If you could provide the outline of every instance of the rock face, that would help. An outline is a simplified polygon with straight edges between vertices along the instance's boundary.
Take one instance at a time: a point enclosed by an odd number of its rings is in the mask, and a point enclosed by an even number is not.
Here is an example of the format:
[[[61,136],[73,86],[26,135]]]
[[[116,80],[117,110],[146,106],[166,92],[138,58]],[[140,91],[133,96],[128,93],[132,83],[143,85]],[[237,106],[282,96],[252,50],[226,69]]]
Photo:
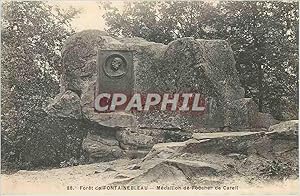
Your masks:
[[[46,109],[49,114],[58,116],[63,117],[65,117],[77,119],[81,119],[82,117],[82,112],[80,104],[80,97],[74,92],[70,90],[66,90],[68,91],[63,92],[57,96],[56,97],[53,101]]]
[[[222,184],[237,176],[248,178],[249,182],[253,179],[282,179],[290,177],[296,177],[298,172],[298,134],[297,121],[289,121],[274,126],[265,132],[240,132],[198,133],[194,134],[193,138],[184,142],[175,142],[159,144],[154,145],[148,155],[137,164],[135,166],[139,171],[138,175],[129,176],[125,181],[118,182],[114,184],[139,185],[145,184],[154,186],[173,185],[183,185],[190,186],[195,184],[207,185]]]
[[[161,130],[150,130],[131,128],[125,128],[125,129],[118,132],[117,133],[116,137],[120,142],[120,146],[121,146],[126,150],[150,150],[154,144],[164,142],[164,138],[163,131]]]
[[[140,38],[114,38],[99,30],[90,30],[77,33],[67,40],[62,51],[63,63],[63,74],[61,78],[61,91],[46,109],[47,113],[52,115],[95,123],[98,127],[98,133],[91,132],[83,142],[83,148],[91,161],[108,161],[124,157],[144,157],[155,144],[167,142],[182,142],[190,140],[186,143],[182,143],[187,148],[201,151],[211,149],[215,146],[214,150],[224,152],[228,150],[231,151],[235,148],[247,150],[252,140],[239,142],[232,138],[232,144],[224,144],[223,139],[207,138],[208,141],[191,142],[192,133],[199,132],[210,132],[214,130],[237,129],[242,130],[246,128],[268,128],[272,125],[278,123],[271,115],[258,112],[257,106],[251,98],[244,98],[244,91],[240,84],[232,51],[228,43],[222,40],[201,40],[188,37],[175,40],[167,45],[150,42]],[[149,110],[148,112],[126,112],[120,111],[108,113],[99,113],[95,111],[94,104],[95,94],[99,89],[99,76],[106,76],[98,74],[103,59],[99,59],[104,52],[117,51],[130,51],[131,71],[134,83],[133,91],[140,94],[153,93],[161,94],[166,93],[199,93],[205,100],[205,111],[196,113],[192,112],[181,113],[176,111]],[[122,86],[120,80],[116,79],[112,85]],[[250,135],[254,138],[261,137],[260,133]],[[107,130],[111,131],[112,135],[107,136]],[[168,155],[161,153],[164,159]],[[173,147],[168,147],[168,154]],[[162,165],[170,165],[170,161]],[[239,138],[251,137],[247,135]]]
[[[82,146],[84,150],[88,156],[90,162],[109,161],[125,157],[132,158],[141,158],[147,155],[152,148],[155,144],[173,141],[184,141],[190,139],[192,136],[192,134],[187,132],[183,132],[176,130],[145,129],[131,128],[112,128],[99,125],[95,124],[95,126],[91,128],[87,136],[83,141]]]
[[[178,39],[167,45],[150,42],[140,38],[114,38],[101,31],[93,30],[80,32],[70,37],[66,42],[62,52],[64,73],[61,80],[61,92],[48,108],[49,113],[72,118],[86,118],[105,126],[116,127],[132,127],[169,128],[174,127],[191,130],[202,128],[230,126],[235,127],[265,127],[271,125],[275,122],[270,119],[269,124],[253,123],[258,114],[257,106],[252,100],[244,98],[244,91],[239,81],[232,50],[226,41],[218,40],[204,40],[189,38]],[[156,110],[145,113],[125,114],[126,113],[100,114],[95,112],[93,104],[97,79],[97,54],[98,50],[124,50],[133,52],[134,77],[135,77],[134,91],[141,93],[199,93],[207,99],[205,112],[196,114],[172,112],[163,112]]]
[[[152,129],[148,129],[128,128],[124,128],[126,129],[122,129],[116,133],[116,137],[119,142],[121,147],[126,150],[143,150],[150,151],[153,146],[158,143],[173,142],[185,141],[191,138],[192,134],[188,132],[184,132],[179,130],[174,130]]]
[[[268,129],[269,127],[278,123],[279,123],[279,121],[274,119],[272,115],[267,113],[260,113],[260,112],[256,114],[256,116],[255,120],[254,125],[252,125],[253,127],[260,128],[264,128]]]
[[[241,127],[246,128],[253,127],[254,124],[256,120],[256,117],[258,113],[258,108],[254,101],[252,99],[248,98],[244,98],[242,99],[234,100],[234,101],[227,103],[226,108],[225,117],[226,115],[226,121],[225,125],[227,126],[234,127]]]
[[[184,38],[173,41],[168,46],[161,46],[155,55],[150,51],[146,49],[136,53],[137,60],[136,69],[136,88],[138,92],[185,93],[197,92],[210,99],[205,113],[201,115],[189,114],[182,115],[174,113],[160,112],[155,111],[153,112],[139,115],[138,121],[141,126],[155,127],[159,128],[164,127],[178,127],[186,129],[193,129],[203,127],[220,127],[224,126],[224,104],[244,97],[244,93],[239,82],[236,70],[232,51],[226,42],[221,40],[196,40],[192,38]]]
[[[83,145],[83,150],[84,150],[88,153],[90,161],[92,162],[99,161],[109,161],[114,160],[120,158],[125,154],[123,150],[119,147],[119,145],[118,141],[112,138],[104,138],[97,135],[94,135],[88,134],[87,138],[85,138],[82,145]]]

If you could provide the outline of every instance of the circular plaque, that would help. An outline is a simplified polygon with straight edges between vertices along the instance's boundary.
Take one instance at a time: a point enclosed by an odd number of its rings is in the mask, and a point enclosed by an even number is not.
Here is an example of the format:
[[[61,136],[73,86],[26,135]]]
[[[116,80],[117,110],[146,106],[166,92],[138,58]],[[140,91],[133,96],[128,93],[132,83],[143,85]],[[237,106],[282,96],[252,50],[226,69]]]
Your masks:
[[[124,76],[127,72],[128,70],[127,63],[124,57],[118,54],[115,54],[108,56],[106,59],[104,67],[104,71],[107,76],[115,78],[116,77],[118,78]]]

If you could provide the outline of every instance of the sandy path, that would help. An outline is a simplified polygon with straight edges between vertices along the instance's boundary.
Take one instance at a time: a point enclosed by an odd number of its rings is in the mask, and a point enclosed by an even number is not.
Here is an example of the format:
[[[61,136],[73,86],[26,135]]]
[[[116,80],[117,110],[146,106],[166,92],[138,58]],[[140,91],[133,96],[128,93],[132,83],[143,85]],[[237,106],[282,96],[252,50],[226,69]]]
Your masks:
[[[98,194],[120,195],[120,193],[127,195],[139,195],[141,191],[135,191],[95,190],[99,187],[110,184],[110,183],[126,179],[126,176],[135,176],[141,173],[141,171],[132,171],[127,170],[109,171],[103,172],[108,168],[113,167],[116,163],[119,167],[126,168],[132,164],[132,162],[125,160],[118,160],[118,162],[113,162],[98,164],[83,165],[65,168],[37,171],[20,171],[14,174],[9,175],[3,174],[1,176],[1,190],[2,194],[72,194],[79,194],[83,195],[90,194]],[[289,180],[282,182],[276,182],[268,184],[262,184],[258,183],[250,185],[245,183],[241,180],[233,182],[228,182],[228,187],[238,186],[238,190],[225,190],[222,185],[221,190],[205,191],[203,190],[193,191],[192,195],[213,194],[213,195],[220,194],[256,194],[260,195],[265,194],[274,194],[278,195],[295,194],[299,193],[299,180]],[[181,191],[169,191],[169,194],[165,191],[157,191],[155,187],[152,187],[153,189],[145,191],[142,195],[153,195],[154,190],[156,195],[175,194],[182,195]],[[72,186],[75,190],[68,190],[68,186]],[[88,190],[89,186],[93,188],[93,190]],[[87,190],[82,190],[84,185]],[[191,192],[185,190],[184,193]]]

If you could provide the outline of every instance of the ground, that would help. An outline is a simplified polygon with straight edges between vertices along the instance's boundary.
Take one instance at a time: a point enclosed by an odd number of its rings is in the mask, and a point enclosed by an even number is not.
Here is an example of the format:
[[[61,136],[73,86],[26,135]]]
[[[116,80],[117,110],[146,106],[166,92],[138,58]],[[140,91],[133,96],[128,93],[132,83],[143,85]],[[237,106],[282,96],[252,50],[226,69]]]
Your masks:
[[[82,194],[89,193],[104,193],[117,194],[121,191],[107,190],[94,190],[105,185],[112,185],[112,183],[122,181],[131,177],[139,175],[142,171],[129,169],[136,165],[140,160],[119,159],[121,160],[109,162],[75,166],[71,167],[36,171],[26,171],[22,170],[10,175],[4,174],[1,179],[2,194],[24,194],[28,193],[33,194],[38,194],[45,193],[49,194],[62,193],[78,193]],[[245,182],[249,180],[242,177],[226,182],[220,186],[221,190],[214,190],[215,186],[208,192],[213,193],[224,193],[224,191],[227,193],[251,194],[255,193],[264,194],[274,193],[279,194],[294,194],[299,193],[299,183],[298,179],[291,180],[275,181],[264,183],[260,181],[252,181],[251,183]],[[165,190],[157,191],[155,186],[151,188],[151,184],[145,184],[141,186],[148,186],[148,192],[149,194],[154,191],[157,193],[161,192],[161,194],[166,193]],[[197,190],[196,192],[202,194],[208,191],[204,190]],[[76,190],[66,190],[71,186]],[[126,192],[128,194],[135,193],[137,192]],[[164,187],[165,189],[173,187]],[[200,184],[197,186],[204,186],[205,186]],[[89,190],[92,186],[93,190]]]

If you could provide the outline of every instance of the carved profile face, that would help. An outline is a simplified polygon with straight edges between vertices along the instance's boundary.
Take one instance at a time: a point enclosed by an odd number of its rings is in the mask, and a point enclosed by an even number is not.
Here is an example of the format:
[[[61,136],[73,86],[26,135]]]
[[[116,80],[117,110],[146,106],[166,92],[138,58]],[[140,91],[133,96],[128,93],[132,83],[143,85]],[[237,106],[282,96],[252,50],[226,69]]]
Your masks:
[[[121,66],[122,68],[123,60],[121,58],[117,57],[113,59],[111,63],[111,69],[114,71],[116,71],[120,69]]]
[[[119,54],[113,54],[109,56],[106,59],[104,67],[104,71],[107,76],[112,77],[121,77],[125,75],[128,70],[127,65],[127,63],[124,57]]]

